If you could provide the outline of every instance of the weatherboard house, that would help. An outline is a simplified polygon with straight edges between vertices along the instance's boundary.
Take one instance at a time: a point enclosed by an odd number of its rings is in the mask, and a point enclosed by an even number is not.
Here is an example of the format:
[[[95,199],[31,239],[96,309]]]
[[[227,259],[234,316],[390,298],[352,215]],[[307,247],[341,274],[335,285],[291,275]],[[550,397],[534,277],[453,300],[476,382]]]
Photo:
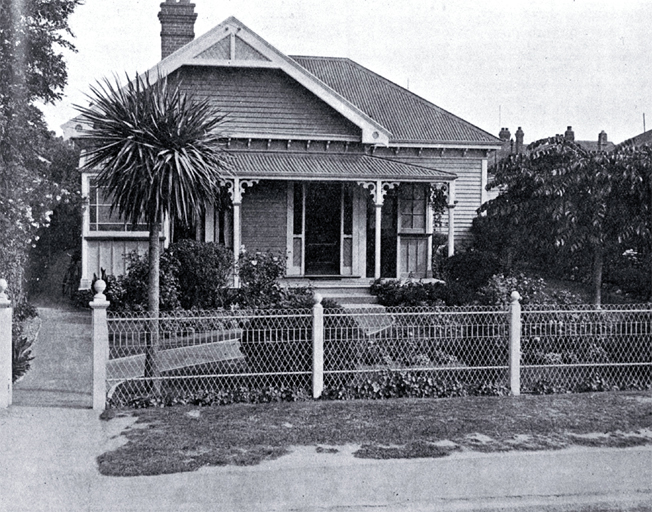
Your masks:
[[[485,199],[488,154],[501,146],[501,140],[346,58],[288,56],[280,52],[232,16],[199,38],[194,38],[195,5],[186,0],[166,0],[160,10],[162,59],[149,74],[181,78],[181,85],[200,97],[207,97],[226,117],[223,142],[230,155],[232,173],[225,182],[232,207],[218,210],[210,204],[192,236],[202,240],[220,242],[237,252],[273,251],[287,256],[287,280],[308,283],[331,279],[366,285],[374,278],[431,277],[432,237],[438,230],[448,235],[448,254],[465,238],[478,208]],[[110,215],[109,201],[94,185],[92,171],[82,176],[82,194],[89,199],[84,213],[82,251],[82,288],[88,288],[94,272],[125,273],[125,253],[147,251],[147,227],[130,225]],[[448,207],[439,226],[433,220],[429,193],[434,188],[445,189]],[[189,234],[169,219],[161,232],[166,244]],[[90,128],[79,117],[63,125],[65,135],[78,136]]]

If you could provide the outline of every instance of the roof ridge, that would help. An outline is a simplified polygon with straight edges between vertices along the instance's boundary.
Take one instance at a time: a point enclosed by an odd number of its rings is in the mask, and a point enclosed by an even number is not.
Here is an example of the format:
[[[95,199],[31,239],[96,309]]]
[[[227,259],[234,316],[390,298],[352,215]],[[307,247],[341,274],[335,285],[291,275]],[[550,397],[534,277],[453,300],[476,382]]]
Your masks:
[[[340,57],[320,56],[298,55],[289,55],[287,56],[293,59],[298,58],[311,59],[332,60],[347,60],[353,62],[350,58],[346,57]]]
[[[329,60],[348,61],[362,71],[380,79],[387,84],[403,93],[409,93],[412,97],[417,99],[421,103],[431,108],[433,108],[452,117],[494,139],[499,142],[499,138],[485,130],[437,105],[417,94],[392,81],[370,69],[347,57],[322,57],[300,56],[295,56],[299,58]]]

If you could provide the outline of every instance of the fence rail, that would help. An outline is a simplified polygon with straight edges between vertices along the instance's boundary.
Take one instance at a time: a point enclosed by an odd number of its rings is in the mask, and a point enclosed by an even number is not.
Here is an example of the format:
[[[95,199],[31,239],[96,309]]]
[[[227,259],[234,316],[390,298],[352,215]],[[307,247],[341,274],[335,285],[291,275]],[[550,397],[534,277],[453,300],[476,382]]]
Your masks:
[[[509,307],[336,309],[324,311],[318,302],[312,311],[230,311],[162,314],[156,319],[144,314],[98,316],[93,326],[100,331],[96,353],[104,367],[104,377],[96,389],[103,408],[107,398],[124,403],[129,397],[146,395],[154,390],[169,395],[185,395],[204,391],[217,392],[292,389],[304,390],[306,395],[321,396],[324,390],[340,390],[362,385],[389,374],[404,373],[419,379],[507,389],[517,395],[520,391],[542,393],[571,390],[650,386],[652,363],[652,306],[527,306],[521,310],[517,294]],[[96,297],[95,317],[107,304]]]

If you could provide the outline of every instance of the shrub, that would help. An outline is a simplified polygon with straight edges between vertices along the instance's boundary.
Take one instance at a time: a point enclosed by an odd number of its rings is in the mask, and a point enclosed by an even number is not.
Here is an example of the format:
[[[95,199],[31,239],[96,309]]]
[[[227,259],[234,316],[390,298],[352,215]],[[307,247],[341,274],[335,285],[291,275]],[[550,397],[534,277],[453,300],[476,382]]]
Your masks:
[[[475,292],[487,283],[492,276],[500,271],[500,264],[496,255],[491,252],[472,250],[458,253],[446,260],[444,264],[444,279],[449,285],[454,283],[468,289],[471,293]]]
[[[12,382],[16,382],[25,375],[31,366],[31,362],[34,358],[31,352],[32,343],[22,332],[22,330],[19,325],[13,323],[12,334]]]
[[[242,306],[249,307],[267,307],[280,301],[282,297],[282,291],[278,280],[285,275],[285,259],[279,255],[271,252],[257,252],[253,254],[242,252],[238,261],[238,273],[240,280],[239,301]]]
[[[513,291],[518,291],[521,296],[521,304],[558,304],[563,305],[584,303],[581,297],[566,290],[550,290],[544,279],[540,277],[532,277],[521,273],[517,275],[509,276],[498,274],[491,277],[486,285],[479,290],[477,296],[478,302],[484,305],[498,305],[507,306],[510,302],[510,296]]]
[[[17,302],[13,310],[12,321],[12,382],[15,382],[24,376],[31,367],[31,362],[34,358],[31,351],[33,340],[29,340],[23,333],[23,323],[28,320],[37,316],[37,311],[34,306],[25,301]]]
[[[390,307],[436,307],[444,305],[449,306],[459,306],[473,303],[475,299],[475,294],[463,285],[456,283],[430,282],[391,280],[376,280],[371,287],[371,293],[377,296],[380,304]]]
[[[166,254],[170,261],[177,283],[179,304],[184,309],[208,309],[224,307],[229,300],[227,290],[231,281],[234,263],[232,250],[227,248],[223,244],[198,242],[193,240],[183,240],[173,244],[167,249]]]

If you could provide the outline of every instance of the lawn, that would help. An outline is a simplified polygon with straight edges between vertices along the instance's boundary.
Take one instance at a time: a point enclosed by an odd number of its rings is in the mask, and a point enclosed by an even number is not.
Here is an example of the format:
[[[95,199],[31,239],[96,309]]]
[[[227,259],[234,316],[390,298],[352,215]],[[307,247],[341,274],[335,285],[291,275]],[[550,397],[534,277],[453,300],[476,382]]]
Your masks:
[[[354,444],[354,456],[365,458],[441,457],[460,450],[484,451],[535,450],[560,449],[576,445],[621,447],[652,444],[652,392],[645,391],[509,397],[474,397],[443,399],[417,399],[287,402],[254,405],[242,404],[201,408],[186,406],[132,410],[109,410],[104,417],[136,416],[137,421],[122,434],[129,440],[125,445],[98,458],[100,472],[105,475],[122,476],[151,475],[195,470],[201,466],[236,465],[251,465],[289,453],[294,446],[315,447],[315,453],[333,452]]]

